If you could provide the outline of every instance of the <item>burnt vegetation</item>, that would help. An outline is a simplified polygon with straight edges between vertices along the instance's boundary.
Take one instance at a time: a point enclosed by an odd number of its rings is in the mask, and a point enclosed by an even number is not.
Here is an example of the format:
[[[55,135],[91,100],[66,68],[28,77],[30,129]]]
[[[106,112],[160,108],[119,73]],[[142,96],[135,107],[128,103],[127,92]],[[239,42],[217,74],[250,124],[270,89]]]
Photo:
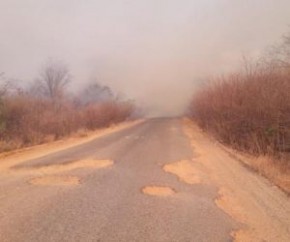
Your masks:
[[[71,76],[67,67],[63,63],[54,61],[49,61],[42,69],[33,84],[26,88],[20,88],[12,84],[12,82],[6,79],[3,72],[0,76],[0,152],[6,151],[32,145],[39,144],[59,139],[74,133],[84,133],[88,130],[94,130],[105,127],[130,119],[134,118],[136,109],[133,101],[123,100],[119,100],[109,87],[103,86],[97,83],[90,84],[87,88],[77,94],[73,95],[67,91],[68,87],[71,82]]]
[[[213,79],[209,84],[203,87],[194,95],[189,108],[189,115],[193,119],[205,130],[211,132],[218,140],[239,150],[249,152],[255,155],[269,155],[278,159],[289,158],[290,150],[290,33],[283,38],[282,43],[278,46],[273,47],[267,56],[254,63],[246,63],[242,71],[236,73]]]

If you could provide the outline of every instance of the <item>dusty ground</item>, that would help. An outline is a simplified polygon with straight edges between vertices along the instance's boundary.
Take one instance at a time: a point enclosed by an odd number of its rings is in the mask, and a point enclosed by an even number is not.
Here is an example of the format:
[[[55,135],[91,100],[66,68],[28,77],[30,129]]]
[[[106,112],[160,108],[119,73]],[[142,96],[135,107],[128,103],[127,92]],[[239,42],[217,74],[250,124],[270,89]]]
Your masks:
[[[188,120],[184,120],[184,131],[190,138],[193,150],[198,154],[193,160],[199,162],[203,171],[208,174],[212,182],[218,186],[219,190],[218,196],[215,201],[218,206],[237,221],[243,224],[243,228],[233,231],[232,235],[234,236],[235,241],[240,241],[244,242],[251,241],[290,241],[290,201],[288,196],[278,188],[272,184],[267,180],[256,173],[248,169],[239,161],[231,156],[228,152],[221,148],[219,144],[215,142],[200,130],[195,124]],[[244,157],[240,156],[240,159],[247,159]]]
[[[226,146],[220,144],[220,147],[229,153],[229,155],[240,161],[244,164],[249,168],[260,174],[268,179],[272,182],[279,187],[289,195],[290,195],[290,164],[289,166],[290,157],[286,160],[279,160],[269,156],[261,156],[255,157],[250,155],[243,152],[234,150]]]

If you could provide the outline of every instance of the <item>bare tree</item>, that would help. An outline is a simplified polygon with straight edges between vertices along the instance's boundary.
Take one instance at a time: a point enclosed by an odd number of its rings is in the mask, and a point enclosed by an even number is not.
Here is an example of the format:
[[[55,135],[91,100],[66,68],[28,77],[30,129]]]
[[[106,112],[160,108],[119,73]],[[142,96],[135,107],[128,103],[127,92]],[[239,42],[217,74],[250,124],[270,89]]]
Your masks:
[[[9,82],[5,79],[3,71],[1,74],[0,72],[0,98],[4,96],[7,91],[9,84]]]
[[[280,67],[289,69],[290,67],[290,32],[288,32],[288,33],[284,35],[280,44],[272,46],[268,51],[264,59],[264,62],[268,63],[271,66]]]
[[[100,102],[111,101],[115,99],[115,96],[111,89],[107,86],[104,86],[98,83],[95,82],[90,84],[80,93],[79,97],[82,104],[100,103]]]
[[[3,107],[2,98],[6,92],[7,88],[6,80],[5,82],[3,75],[4,77],[4,73],[0,73],[0,140],[1,138],[3,130],[4,132],[5,127],[4,112]]]
[[[290,32],[287,33],[287,34],[283,36],[283,37],[281,45],[277,46],[276,55],[277,60],[279,61],[282,66],[286,67],[290,67]]]
[[[43,68],[40,73],[40,77],[37,80],[37,84],[44,95],[52,99],[54,99],[61,98],[63,95],[66,87],[70,81],[70,75],[69,71],[67,67],[64,63],[58,61],[58,62],[50,60],[49,60]]]

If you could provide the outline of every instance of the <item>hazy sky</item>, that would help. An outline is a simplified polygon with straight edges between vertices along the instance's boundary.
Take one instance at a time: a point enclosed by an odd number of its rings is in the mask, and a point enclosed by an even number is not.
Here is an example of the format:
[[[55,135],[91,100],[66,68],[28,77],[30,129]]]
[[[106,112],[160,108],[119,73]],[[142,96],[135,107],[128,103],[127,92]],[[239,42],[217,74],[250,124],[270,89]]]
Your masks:
[[[82,0],[0,0],[0,72],[5,72],[6,76],[19,79],[24,82],[29,82],[35,78],[41,66],[49,57],[62,60],[68,64],[73,77],[73,88],[79,87],[95,77],[102,84],[110,85],[113,89],[124,94],[142,104],[153,114],[174,114],[182,111],[186,104],[195,86],[206,77],[230,71],[236,68],[241,62],[241,55],[256,56],[267,46],[279,41],[282,34],[289,30],[290,18],[290,0]]]

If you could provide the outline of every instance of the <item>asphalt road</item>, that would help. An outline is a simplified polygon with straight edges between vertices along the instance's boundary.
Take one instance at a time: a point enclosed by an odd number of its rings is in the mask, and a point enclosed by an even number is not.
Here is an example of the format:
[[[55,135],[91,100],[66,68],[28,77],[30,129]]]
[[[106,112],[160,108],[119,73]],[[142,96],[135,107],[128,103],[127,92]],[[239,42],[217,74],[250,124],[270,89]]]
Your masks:
[[[12,168],[10,174],[0,174],[0,242],[11,241],[37,241],[41,242],[50,241],[122,241],[126,242],[137,241],[159,242],[164,241],[172,242],[211,241],[231,241],[231,232],[241,226],[214,203],[218,190],[214,185],[205,183],[188,184],[179,180],[177,176],[166,172],[162,169],[163,165],[182,160],[193,160],[196,155],[191,147],[188,137],[183,133],[181,119],[152,119],[123,130],[105,136],[79,146],[58,152],[36,159],[26,161]],[[29,183],[31,178],[48,175],[39,173],[32,173],[42,167],[59,164],[65,165],[87,159],[101,160],[106,159],[114,161],[113,165],[98,169],[86,167],[64,171],[57,175],[78,177],[81,184],[61,185],[37,185]],[[147,186],[167,186],[175,193],[167,196],[154,196],[142,193],[142,188]],[[30,172],[20,172],[26,170]]]

